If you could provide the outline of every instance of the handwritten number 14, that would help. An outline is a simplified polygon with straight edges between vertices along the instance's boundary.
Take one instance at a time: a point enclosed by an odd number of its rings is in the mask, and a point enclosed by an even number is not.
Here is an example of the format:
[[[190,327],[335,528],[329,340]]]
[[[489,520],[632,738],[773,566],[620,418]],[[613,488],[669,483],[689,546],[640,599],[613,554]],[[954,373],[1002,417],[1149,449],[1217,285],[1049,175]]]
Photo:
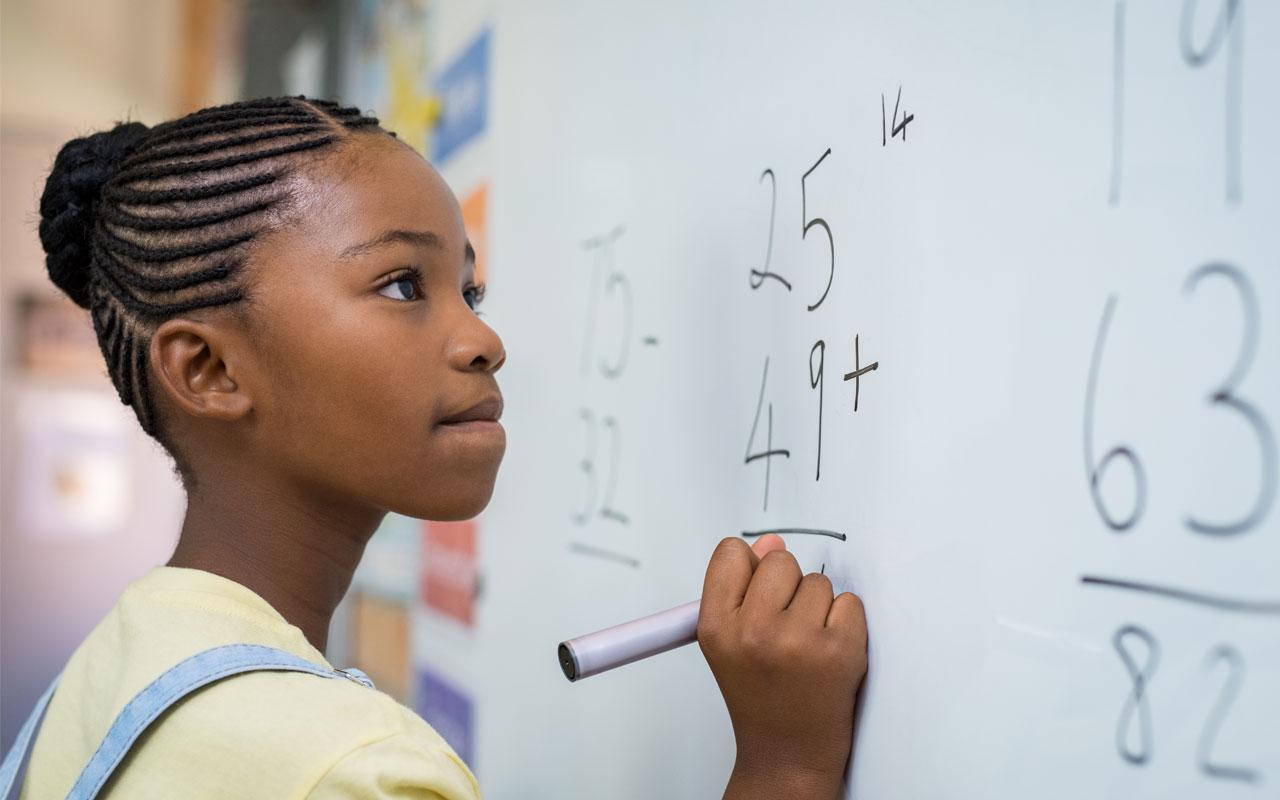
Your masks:
[[[908,124],[914,120],[915,115],[907,113],[904,108],[901,121],[899,121],[899,109],[901,102],[902,87],[899,86],[895,100],[892,118],[887,119],[886,103],[884,94],[881,95],[882,107],[882,146],[887,146],[888,139],[901,135],[903,142],[906,142],[906,131]],[[891,120],[892,124],[891,133],[888,126]]]

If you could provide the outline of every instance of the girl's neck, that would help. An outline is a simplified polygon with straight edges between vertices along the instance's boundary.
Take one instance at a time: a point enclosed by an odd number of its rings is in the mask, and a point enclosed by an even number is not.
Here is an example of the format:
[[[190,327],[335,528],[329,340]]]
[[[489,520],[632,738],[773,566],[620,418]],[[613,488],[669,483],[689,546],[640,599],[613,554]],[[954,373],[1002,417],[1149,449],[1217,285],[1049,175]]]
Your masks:
[[[333,611],[346,593],[367,542],[385,515],[384,511],[321,499],[313,492],[240,479],[232,486],[199,487],[189,498],[185,519],[176,549],[167,565],[205,570],[240,583],[261,596],[291,624],[299,628],[316,649],[324,654]]]

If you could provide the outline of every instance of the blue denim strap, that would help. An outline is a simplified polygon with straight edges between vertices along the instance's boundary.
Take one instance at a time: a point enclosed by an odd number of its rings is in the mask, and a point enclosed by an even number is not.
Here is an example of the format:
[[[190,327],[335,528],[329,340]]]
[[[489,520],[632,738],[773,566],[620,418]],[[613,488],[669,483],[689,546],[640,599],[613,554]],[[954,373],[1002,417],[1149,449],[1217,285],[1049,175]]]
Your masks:
[[[23,771],[29,746],[49,701],[61,676],[60,672],[53,680],[38,700],[33,710],[20,729],[16,739],[0,766],[0,800],[8,800],[13,787]],[[15,785],[22,785],[18,781]]]
[[[92,800],[105,784],[137,738],[169,707],[196,689],[231,675],[258,670],[285,670],[305,672],[328,678],[343,677],[371,688],[375,688],[368,676],[358,669],[333,670],[313,663],[277,648],[251,644],[229,644],[206,649],[173,666],[137,694],[120,712],[68,795],[68,800]],[[39,718],[57,683],[55,679],[24,726],[13,748],[0,768],[0,798],[8,799],[19,763],[23,761]]]

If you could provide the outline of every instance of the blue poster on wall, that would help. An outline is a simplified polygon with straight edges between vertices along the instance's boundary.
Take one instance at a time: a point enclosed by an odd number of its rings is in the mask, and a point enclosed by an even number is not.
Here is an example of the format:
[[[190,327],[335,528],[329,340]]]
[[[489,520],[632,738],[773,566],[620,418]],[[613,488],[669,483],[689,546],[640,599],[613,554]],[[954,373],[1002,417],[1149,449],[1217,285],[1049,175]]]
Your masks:
[[[441,101],[441,116],[434,136],[433,163],[440,164],[465,145],[482,134],[486,128],[489,94],[489,57],[490,29],[486,28],[448,65],[436,80],[436,90]]]
[[[418,667],[418,682],[415,704],[417,713],[425,720],[442,736],[474,773],[475,769],[473,758],[473,714],[472,701],[469,697],[428,667]]]

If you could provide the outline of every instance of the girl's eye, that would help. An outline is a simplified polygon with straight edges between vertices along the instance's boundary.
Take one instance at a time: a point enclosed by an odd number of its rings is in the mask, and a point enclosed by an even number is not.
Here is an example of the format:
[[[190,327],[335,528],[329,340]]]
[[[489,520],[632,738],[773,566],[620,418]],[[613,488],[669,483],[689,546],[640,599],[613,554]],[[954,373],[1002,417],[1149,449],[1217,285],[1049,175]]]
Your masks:
[[[478,306],[485,296],[486,285],[482,283],[477,285],[473,285],[464,290],[464,296],[469,306],[473,311]]]
[[[403,274],[386,284],[379,290],[379,294],[398,300],[411,300],[420,299],[419,284],[419,273],[414,270]],[[391,293],[386,292],[390,289]]]

